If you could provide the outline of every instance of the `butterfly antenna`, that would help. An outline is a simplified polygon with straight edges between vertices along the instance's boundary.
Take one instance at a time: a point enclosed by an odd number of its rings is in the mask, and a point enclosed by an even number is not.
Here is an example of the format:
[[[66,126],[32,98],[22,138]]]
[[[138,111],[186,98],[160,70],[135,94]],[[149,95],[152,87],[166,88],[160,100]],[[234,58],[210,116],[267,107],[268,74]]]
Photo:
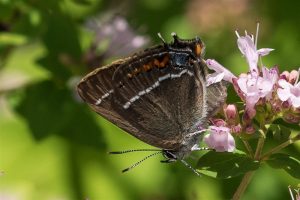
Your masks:
[[[166,45],[167,44],[163,37],[162,37],[161,33],[157,33],[158,37],[160,38],[164,45]]]
[[[179,39],[176,33],[174,32],[172,32],[171,35],[173,37],[174,41],[174,43],[178,43],[179,41]]]
[[[185,161],[184,160],[180,160],[184,165],[193,171],[196,175],[201,177],[201,174],[198,172],[190,165]]]
[[[107,152],[110,154],[121,154],[134,152],[138,152],[153,151],[162,151],[159,149],[134,149],[130,150],[118,151]]]
[[[147,156],[141,160],[137,162],[131,166],[121,171],[123,172],[123,173],[128,171],[134,168],[144,161],[148,159],[149,158],[153,157],[154,156],[162,153],[162,151],[158,151],[160,152],[156,152]]]

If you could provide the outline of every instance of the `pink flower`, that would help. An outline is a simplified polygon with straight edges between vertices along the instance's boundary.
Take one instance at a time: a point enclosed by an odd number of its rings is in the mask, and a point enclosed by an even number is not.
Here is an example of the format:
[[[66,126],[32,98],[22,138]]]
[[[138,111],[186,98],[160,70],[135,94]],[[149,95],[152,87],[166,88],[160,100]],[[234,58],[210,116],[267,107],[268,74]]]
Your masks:
[[[269,70],[268,68],[264,67],[261,68],[262,77],[258,68],[258,60],[259,56],[264,56],[269,54],[273,49],[268,48],[264,48],[257,50],[257,45],[255,40],[254,42],[254,37],[246,34],[245,36],[240,36],[236,30],[236,32],[238,38],[237,42],[239,48],[241,52],[245,57],[247,61],[249,66],[250,72],[247,76],[241,76],[234,82],[236,91],[241,97],[241,98],[245,100],[246,106],[246,111],[249,117],[252,118],[254,117],[256,113],[255,106],[261,98],[266,98],[268,101],[272,96],[273,90],[277,80],[278,80],[279,74],[277,67],[275,67]],[[258,23],[257,29],[256,40],[257,38],[259,25]]]
[[[258,61],[259,56],[263,56],[267,55],[272,51],[275,49],[268,48],[264,48],[257,50],[257,41],[259,25],[258,23],[257,28],[256,41],[254,41],[254,38],[252,34],[251,38],[246,32],[245,36],[240,36],[236,30],[236,34],[238,38],[237,42],[238,46],[238,47],[243,55],[244,55],[248,63],[250,69],[250,73],[254,76],[258,76],[259,72],[257,67]]]
[[[235,149],[235,142],[233,137],[230,133],[230,129],[226,127],[224,127],[210,126],[209,131],[210,129],[210,134],[209,134],[204,137],[204,141],[208,146],[209,147],[216,150],[218,152],[233,152]]]
[[[241,76],[234,82],[237,92],[246,103],[246,111],[250,118],[252,118],[255,116],[256,112],[254,107],[260,99],[265,97],[269,100],[273,91],[274,85],[279,77],[277,68],[267,69],[266,67],[262,67],[261,71],[262,75],[261,77],[258,67],[258,60],[259,56],[264,56],[269,54],[273,49],[268,48],[264,48],[257,50],[257,39],[259,23],[257,27],[256,41],[254,41],[254,37],[249,35],[246,32],[245,36],[240,36],[236,30],[236,34],[238,38],[237,42],[239,48],[241,52],[245,57],[247,61],[249,66],[250,72],[247,76]]]
[[[242,94],[242,99],[244,99],[246,103],[246,112],[248,112],[250,118],[253,118],[255,116],[256,112],[254,108],[257,103],[261,98],[265,98],[265,96],[268,101],[272,96],[273,90],[276,83],[279,77],[277,68],[267,69],[266,67],[262,67],[262,77],[251,74],[251,73],[246,76],[240,76],[234,84],[239,88],[238,93]]]
[[[211,84],[219,82],[222,80],[224,80],[232,83],[232,79],[235,78],[236,78],[236,76],[232,74],[229,70],[224,67],[219,63],[216,61],[212,59],[208,59],[207,58],[206,63],[208,67],[208,68],[215,71],[215,73],[211,74],[208,75],[207,80],[207,86],[211,85]]]
[[[264,91],[266,95],[265,95],[268,101],[269,100],[272,98],[272,93],[274,90],[275,85],[277,82],[279,78],[279,72],[278,67],[274,67],[270,69],[266,68],[267,67],[262,67],[262,77],[265,81],[267,87],[264,87]]]
[[[259,26],[258,23],[256,37],[255,42],[253,35],[251,36],[246,33],[245,36],[240,36],[236,30],[238,48],[245,57],[249,66],[249,74],[241,74],[238,78],[234,76],[231,72],[214,60],[208,59],[206,63],[209,69],[211,69],[216,72],[208,76],[207,81],[207,85],[209,85],[221,81],[222,79],[228,81],[232,83],[237,93],[246,104],[245,113],[250,120],[255,116],[256,112],[255,107],[260,99],[269,100],[271,99],[275,87],[274,87],[279,77],[279,73],[277,67],[274,67],[270,69],[266,68],[267,67],[258,68],[258,63],[259,57],[264,56],[269,54],[273,49],[267,48],[257,49],[257,38]]]
[[[295,108],[299,108],[300,106],[300,82],[296,83],[293,85],[285,80],[284,79],[280,79],[278,82],[280,88],[278,88],[277,93],[278,96],[281,101],[286,101]]]
[[[292,70],[289,75],[289,77],[288,82],[292,84],[295,84],[299,76],[299,71],[293,70]]]

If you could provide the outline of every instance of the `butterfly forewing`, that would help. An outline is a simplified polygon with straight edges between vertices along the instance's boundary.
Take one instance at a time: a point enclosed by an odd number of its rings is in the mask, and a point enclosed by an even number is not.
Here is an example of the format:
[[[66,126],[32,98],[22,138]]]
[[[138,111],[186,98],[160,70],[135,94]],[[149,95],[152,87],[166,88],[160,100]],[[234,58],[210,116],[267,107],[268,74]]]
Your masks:
[[[186,65],[188,66],[175,67],[171,65],[170,56],[168,52],[148,54],[142,62],[134,58],[124,63],[99,70],[86,77],[78,86],[81,97],[90,104],[94,110],[123,129],[141,140],[158,147],[165,149],[178,149],[184,136],[193,130],[191,130],[205,115],[204,107],[205,103],[204,86],[201,81],[196,78],[200,76],[202,66]]]
[[[77,87],[78,93],[83,100],[90,105],[91,108],[96,112],[113,123],[118,125],[121,128],[127,131],[136,131],[134,127],[133,127],[118,114],[113,108],[114,100],[113,101],[114,92],[112,80],[112,77],[116,69],[122,62],[118,61],[111,65],[102,67],[95,70],[84,77],[80,82]]]

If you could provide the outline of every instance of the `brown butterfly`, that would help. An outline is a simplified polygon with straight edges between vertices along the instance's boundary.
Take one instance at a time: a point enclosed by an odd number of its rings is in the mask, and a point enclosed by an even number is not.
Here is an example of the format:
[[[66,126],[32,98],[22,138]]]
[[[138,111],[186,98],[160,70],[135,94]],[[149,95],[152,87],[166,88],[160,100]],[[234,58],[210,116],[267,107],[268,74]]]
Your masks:
[[[116,61],[109,65],[101,67],[93,71],[84,77],[78,85],[78,92],[82,99],[96,112],[130,134],[143,141],[160,149],[148,150],[149,151],[158,151],[122,171],[127,171],[140,163],[146,159],[155,155],[162,153],[166,159],[164,162],[171,162],[179,160],[198,174],[199,173],[183,160],[186,157],[193,151],[203,149],[198,146],[203,134],[199,127],[205,128],[207,125],[208,118],[214,115],[224,102],[226,97],[226,87],[222,82],[206,86],[207,67],[202,57],[204,49],[204,43],[197,37],[194,39],[188,40],[180,39],[174,32],[172,35],[174,39],[172,43],[166,43],[159,33],[159,35],[163,43],[135,54],[129,57]],[[124,153],[136,151],[146,151],[142,149],[117,152],[111,153]]]

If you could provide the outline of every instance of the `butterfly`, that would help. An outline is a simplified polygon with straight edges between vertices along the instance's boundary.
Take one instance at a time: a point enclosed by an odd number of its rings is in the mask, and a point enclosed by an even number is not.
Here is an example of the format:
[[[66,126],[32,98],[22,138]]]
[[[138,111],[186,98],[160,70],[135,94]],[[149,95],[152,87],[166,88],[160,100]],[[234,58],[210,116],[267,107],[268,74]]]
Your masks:
[[[217,83],[207,86],[206,82],[206,78],[208,74],[208,69],[203,58],[203,54],[205,46],[199,37],[192,39],[182,39],[172,32],[173,41],[168,43],[159,35],[162,41],[162,44],[149,48],[123,59],[118,60],[108,65],[96,69],[84,77],[79,83],[77,89],[80,96],[94,111],[138,139],[160,149],[148,150],[149,151],[156,151],[130,167],[122,171],[124,172],[133,168],[143,161],[157,154],[162,154],[167,159],[163,161],[167,163],[179,160],[198,174],[184,159],[193,151],[202,149],[198,144],[203,137],[203,131],[198,129],[207,127],[208,122],[208,118],[212,117],[222,106],[227,96],[226,89],[226,85],[222,82]],[[132,150],[116,152],[111,153],[124,153],[136,151],[148,151],[143,149],[141,150]]]

